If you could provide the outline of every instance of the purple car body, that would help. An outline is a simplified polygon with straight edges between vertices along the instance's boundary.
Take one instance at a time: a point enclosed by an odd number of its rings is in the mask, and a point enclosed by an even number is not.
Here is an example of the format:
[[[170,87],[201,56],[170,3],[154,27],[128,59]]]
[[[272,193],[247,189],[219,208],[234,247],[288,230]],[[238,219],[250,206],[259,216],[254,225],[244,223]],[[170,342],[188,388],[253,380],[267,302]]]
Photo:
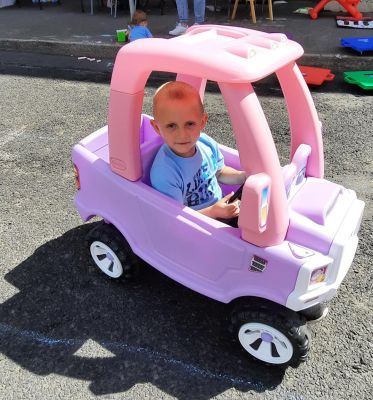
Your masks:
[[[74,146],[72,157],[76,172],[78,187],[75,198],[76,207],[84,222],[97,215],[115,227],[127,241],[133,253],[167,276],[193,290],[218,301],[228,303],[241,299],[263,299],[268,316],[261,321],[244,321],[251,309],[233,318],[242,322],[237,328],[239,341],[249,354],[262,361],[274,364],[295,364],[305,359],[308,340],[306,333],[297,341],[280,326],[282,319],[271,325],[272,312],[267,304],[281,305],[275,314],[289,311],[293,320],[302,312],[330,300],[335,294],[351,265],[356,251],[364,203],[356,198],[355,192],[322,178],[324,165],[321,128],[309,90],[295,62],[303,52],[301,47],[280,34],[269,34],[241,28],[205,25],[192,27],[182,37],[171,39],[150,39],[125,45],[118,53],[111,81],[108,125],[89,135]],[[152,188],[149,179],[150,168],[162,141],[149,123],[152,117],[141,113],[145,83],[152,70],[176,72],[177,78],[193,85],[203,97],[206,80],[211,79],[218,83],[230,116],[238,150],[219,144],[227,166],[245,170],[248,177],[243,187],[238,227],[234,228],[183,205]],[[288,164],[281,167],[270,129],[251,83],[273,73],[277,75],[285,98],[289,115],[291,135],[291,158]],[[113,250],[96,237],[91,246],[91,254],[96,264],[110,277],[119,277],[123,272],[121,262]],[[227,194],[238,187],[222,186],[223,194]],[[253,344],[256,338],[264,343],[257,348]],[[277,350],[273,354],[267,344],[271,342]]]

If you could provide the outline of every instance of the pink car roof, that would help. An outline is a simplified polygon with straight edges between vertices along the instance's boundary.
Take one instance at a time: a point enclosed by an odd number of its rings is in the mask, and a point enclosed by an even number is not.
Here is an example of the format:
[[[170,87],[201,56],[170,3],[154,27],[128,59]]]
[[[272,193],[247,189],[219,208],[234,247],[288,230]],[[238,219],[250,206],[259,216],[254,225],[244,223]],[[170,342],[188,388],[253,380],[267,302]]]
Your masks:
[[[155,38],[133,42],[123,47],[118,53],[115,64],[111,85],[112,90],[128,93],[135,93],[142,89],[144,75],[150,71],[166,71],[206,78],[219,82],[234,83],[254,82],[267,76],[302,56],[303,50],[299,44],[287,39],[286,35],[279,33],[267,33],[243,28],[211,25],[192,26],[185,34],[173,39],[167,39]],[[137,79],[128,79],[128,71],[141,71],[137,76],[141,82]]]

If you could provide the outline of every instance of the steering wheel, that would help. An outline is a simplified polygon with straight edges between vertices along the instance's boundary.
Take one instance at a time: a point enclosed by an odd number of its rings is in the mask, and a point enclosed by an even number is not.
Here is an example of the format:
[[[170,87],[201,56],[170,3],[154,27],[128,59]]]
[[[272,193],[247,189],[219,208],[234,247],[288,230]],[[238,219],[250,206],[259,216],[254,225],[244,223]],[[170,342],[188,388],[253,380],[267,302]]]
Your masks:
[[[243,183],[234,193],[230,198],[228,201],[228,205],[229,204],[233,202],[238,199],[241,200],[242,191],[245,183]]]

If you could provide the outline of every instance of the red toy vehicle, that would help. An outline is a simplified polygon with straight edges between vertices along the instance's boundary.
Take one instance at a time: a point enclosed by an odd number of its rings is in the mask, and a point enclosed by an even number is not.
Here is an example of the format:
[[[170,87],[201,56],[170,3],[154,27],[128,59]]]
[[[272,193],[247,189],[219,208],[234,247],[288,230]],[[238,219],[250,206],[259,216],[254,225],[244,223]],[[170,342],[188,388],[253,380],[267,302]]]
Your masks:
[[[318,13],[323,10],[323,9],[328,2],[332,1],[336,1],[350,13],[355,19],[360,20],[363,18],[361,13],[358,11],[357,6],[359,4],[360,0],[321,0],[313,9],[309,10],[309,14],[312,19],[317,19],[318,17]]]

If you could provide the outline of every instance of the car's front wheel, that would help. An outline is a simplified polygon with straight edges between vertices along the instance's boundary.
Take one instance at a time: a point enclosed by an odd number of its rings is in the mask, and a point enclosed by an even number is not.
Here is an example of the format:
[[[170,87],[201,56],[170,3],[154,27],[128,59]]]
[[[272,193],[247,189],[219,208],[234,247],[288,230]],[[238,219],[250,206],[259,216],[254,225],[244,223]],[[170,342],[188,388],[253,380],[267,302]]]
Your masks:
[[[139,271],[139,261],[137,257],[132,251],[129,245],[126,241],[123,236],[112,224],[100,223],[87,234],[87,243],[91,258],[97,267],[105,274],[111,278],[120,278],[124,280],[131,280],[137,276]]]
[[[231,329],[234,334],[245,351],[253,358],[267,364],[285,367],[289,365],[295,367],[307,359],[310,345],[310,335],[303,319],[294,312],[278,305],[257,299],[256,303],[237,307],[233,310],[231,318]]]

